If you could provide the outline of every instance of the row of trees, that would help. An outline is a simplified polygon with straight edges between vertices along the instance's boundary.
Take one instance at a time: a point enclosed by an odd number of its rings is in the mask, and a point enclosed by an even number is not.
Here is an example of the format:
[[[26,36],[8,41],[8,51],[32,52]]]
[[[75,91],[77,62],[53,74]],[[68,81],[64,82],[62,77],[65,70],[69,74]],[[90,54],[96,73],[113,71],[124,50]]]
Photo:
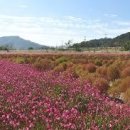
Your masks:
[[[0,45],[0,50],[3,51],[16,50],[18,49],[16,49],[11,45],[2,45],[1,47]],[[28,50],[35,50],[35,48],[31,47],[29,47]],[[39,48],[39,49],[43,50],[47,50],[47,48],[41,48],[43,47]]]
[[[81,44],[73,44],[72,46],[72,40],[67,40],[69,41],[65,43],[65,45],[58,48],[53,49],[55,48],[41,48],[43,51],[43,49],[46,50],[51,49],[58,50],[56,49],[61,50],[69,50],[82,51],[83,48],[87,48],[89,50],[91,48],[93,48],[88,46],[88,47],[83,46],[85,47],[81,46]],[[0,46],[0,50],[4,50],[6,51],[13,50],[17,50],[12,47],[14,46],[7,45],[3,45],[5,46]],[[121,46],[123,50],[128,51],[130,50],[130,41],[127,42]],[[34,50],[34,48],[33,47],[29,47],[28,50]],[[95,50],[100,46],[97,46],[95,47],[94,45],[93,50]],[[105,47],[101,47],[105,49],[106,48],[107,50],[107,47],[103,46]]]
[[[87,48],[89,51],[90,48],[94,48],[92,49],[95,50],[98,48],[106,49],[106,50],[110,47],[112,47],[111,44],[107,44],[106,45],[107,46],[103,46],[104,45],[106,44],[105,43],[102,42],[101,44],[99,42],[96,46],[96,43],[92,43],[91,45],[91,43],[87,44],[87,42],[84,42],[86,41],[79,43],[81,44],[77,43],[72,45],[72,41],[70,40],[66,43],[65,44],[65,48],[68,49],[72,49],[77,51],[81,51],[83,48]],[[115,50],[117,49],[115,48],[119,48],[120,46],[121,50],[128,51],[130,51],[130,41],[126,41],[128,42],[123,43],[119,46],[114,46]],[[101,47],[100,45],[102,44],[102,45]]]

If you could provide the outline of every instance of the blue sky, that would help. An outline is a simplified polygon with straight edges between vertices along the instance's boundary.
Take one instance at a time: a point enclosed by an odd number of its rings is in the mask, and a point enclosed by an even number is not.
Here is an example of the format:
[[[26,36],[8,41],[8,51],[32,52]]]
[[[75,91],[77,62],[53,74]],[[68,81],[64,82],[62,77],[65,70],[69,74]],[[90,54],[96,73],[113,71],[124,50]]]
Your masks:
[[[85,36],[87,40],[104,37],[106,33],[108,37],[114,37],[123,33],[130,31],[130,16],[129,14],[130,10],[129,5],[130,7],[130,0],[0,0],[0,36],[18,35],[26,39],[28,39],[38,43],[46,45],[55,46],[61,45],[70,40],[74,42],[79,42],[83,40]]]

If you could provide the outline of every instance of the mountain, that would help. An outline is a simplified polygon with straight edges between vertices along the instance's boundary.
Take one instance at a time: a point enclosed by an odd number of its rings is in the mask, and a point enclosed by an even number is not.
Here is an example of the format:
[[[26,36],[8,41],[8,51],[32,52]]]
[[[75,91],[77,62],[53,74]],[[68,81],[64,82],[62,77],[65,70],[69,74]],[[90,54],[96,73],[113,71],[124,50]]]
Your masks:
[[[123,34],[114,38],[113,38],[112,42],[114,45],[121,46],[125,44],[126,42],[130,41],[130,32]]]
[[[93,47],[113,47],[120,46],[118,47],[124,46],[125,43],[129,41],[130,41],[130,32],[123,34],[114,38],[106,38],[96,39],[88,41],[83,41],[80,43],[76,43],[70,47],[73,47],[71,48],[76,47],[88,47],[86,48]]]
[[[25,50],[29,48],[37,49],[44,48],[42,49],[47,48],[49,47],[42,45],[41,45],[37,43],[27,40],[24,39],[18,36],[3,36],[5,37],[0,37],[0,46],[9,46],[10,48],[22,50],[22,49],[26,49]]]

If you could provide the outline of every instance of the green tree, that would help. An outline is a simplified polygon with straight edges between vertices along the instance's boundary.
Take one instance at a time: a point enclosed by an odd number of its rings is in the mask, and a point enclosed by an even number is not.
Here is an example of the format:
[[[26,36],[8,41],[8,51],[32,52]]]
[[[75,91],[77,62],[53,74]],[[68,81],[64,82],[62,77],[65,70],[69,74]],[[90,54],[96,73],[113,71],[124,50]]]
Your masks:
[[[34,48],[33,47],[29,47],[28,50],[34,50]]]
[[[81,52],[82,51],[79,45],[77,44],[74,45],[75,51],[77,51]]]
[[[73,40],[68,40],[68,41],[66,44],[65,42],[65,46],[67,49],[70,48],[72,41]]]
[[[124,45],[124,49],[125,51],[129,51],[130,49],[130,41],[126,42]]]

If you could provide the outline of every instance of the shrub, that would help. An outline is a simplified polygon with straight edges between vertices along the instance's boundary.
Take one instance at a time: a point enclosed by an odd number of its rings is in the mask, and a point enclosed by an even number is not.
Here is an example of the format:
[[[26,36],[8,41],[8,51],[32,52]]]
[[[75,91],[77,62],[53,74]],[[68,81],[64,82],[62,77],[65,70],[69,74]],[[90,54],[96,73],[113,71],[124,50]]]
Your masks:
[[[26,63],[26,59],[23,57],[16,57],[18,58],[14,59],[16,63],[22,64]]]
[[[67,68],[67,64],[65,63],[61,63],[63,64],[60,64],[53,69],[55,73],[56,72],[62,72],[66,70]]]
[[[119,66],[114,65],[110,65],[112,66],[108,67],[107,73],[108,79],[112,81],[119,78],[120,77],[120,73],[118,67]]]
[[[107,67],[112,65],[114,61],[115,60],[106,60],[105,62],[107,63],[104,63]]]
[[[112,82],[112,84],[109,89],[108,92],[111,96],[118,97],[119,97],[121,92],[120,93],[119,85],[121,84],[122,80],[120,79],[118,80],[114,80],[116,81]]]
[[[70,72],[74,78],[79,78],[79,74],[76,73],[78,72],[76,72],[74,67],[71,67],[67,69],[64,73],[64,75],[68,75]]]
[[[102,63],[102,61],[98,60],[97,60],[95,61],[95,65],[100,66],[104,65]]]
[[[55,63],[47,59],[37,59],[33,65],[34,67],[40,70],[48,70],[52,69],[55,65],[53,64]]]
[[[130,105],[130,88],[128,88],[124,94],[124,97],[125,101],[129,103]]]
[[[98,70],[96,70],[98,74],[102,77],[107,78],[107,68],[103,66],[98,68],[96,69]]]
[[[124,77],[130,76],[130,67],[125,68],[121,73],[121,76]]]
[[[96,65],[95,65],[92,63],[88,63],[86,67],[87,71],[90,73],[94,73],[96,70]]]
[[[28,59],[28,63],[32,64],[35,63],[36,59],[34,57],[30,56]]]
[[[76,58],[76,57],[72,59],[72,62],[75,64],[81,63],[82,64],[87,64],[88,63],[88,59],[82,58],[78,57],[80,58]]]
[[[64,56],[59,57],[57,60],[56,58],[56,63],[59,64],[65,62],[67,62],[69,60],[68,57]]]
[[[94,82],[96,78],[97,77],[99,76],[95,73],[91,73],[87,74],[85,77],[84,75],[84,79],[88,81],[89,83],[94,84]]]
[[[119,86],[120,91],[122,92],[126,92],[127,89],[130,88],[130,76],[128,77],[127,77],[123,79],[122,80],[121,84]]]
[[[94,86],[98,88],[98,90],[100,90],[102,92],[107,92],[107,91],[109,87],[108,81],[103,78],[97,78],[94,83]]]

